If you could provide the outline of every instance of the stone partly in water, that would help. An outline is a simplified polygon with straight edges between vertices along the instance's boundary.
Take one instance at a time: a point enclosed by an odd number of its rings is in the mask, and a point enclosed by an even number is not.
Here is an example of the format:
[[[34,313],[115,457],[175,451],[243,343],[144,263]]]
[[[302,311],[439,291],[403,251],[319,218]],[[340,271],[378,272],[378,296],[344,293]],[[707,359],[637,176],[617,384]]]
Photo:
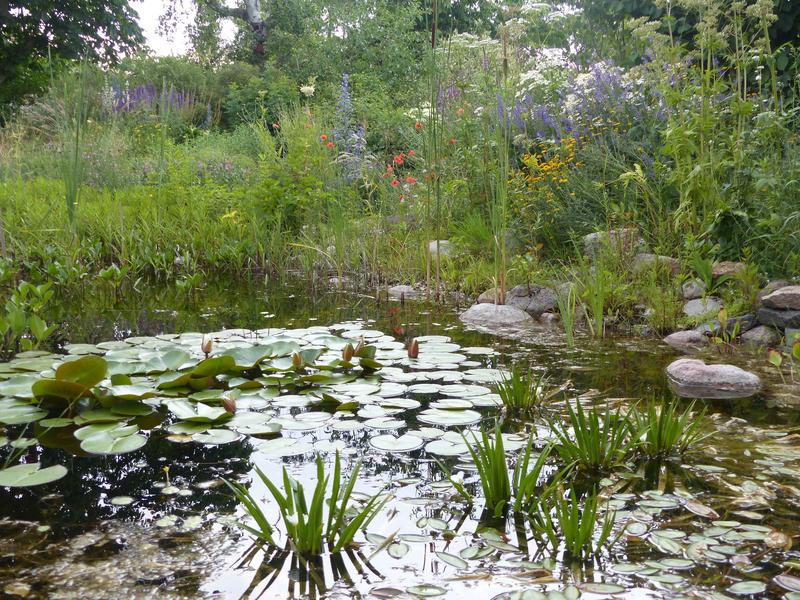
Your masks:
[[[538,316],[546,312],[554,310],[557,305],[557,301],[556,292],[550,288],[535,284],[525,284],[516,286],[507,292],[506,299],[506,304],[519,308],[534,316]]]
[[[496,288],[490,288],[485,291],[479,295],[476,301],[479,304],[483,303],[496,304],[498,300],[499,292]]]
[[[696,329],[681,331],[675,332],[665,337],[663,341],[672,347],[682,352],[694,352],[709,344],[709,338],[702,332]]]
[[[639,273],[658,268],[668,270],[675,276],[680,272],[680,263],[675,259],[671,257],[646,253],[639,253],[634,256],[632,264],[632,269],[634,273]]]
[[[723,303],[719,298],[713,297],[705,297],[707,298],[702,298],[691,300],[684,305],[683,311],[686,316],[693,317],[702,317],[710,314],[715,316],[723,307]]]
[[[420,297],[420,291],[409,285],[397,285],[389,288],[388,293],[390,298],[398,299],[402,297],[406,299],[415,299]]]
[[[687,281],[681,286],[682,295],[685,300],[692,300],[700,298],[706,293],[706,286],[703,281],[695,278]]]
[[[800,285],[787,286],[782,287],[763,297],[762,302],[764,307],[780,310],[800,310]]]
[[[757,310],[757,319],[760,324],[773,326],[782,329],[800,327],[800,310],[779,310],[763,306]]]
[[[750,397],[761,390],[761,382],[758,376],[733,365],[725,364],[707,365],[701,360],[686,358],[681,358],[668,365],[666,371],[670,386],[679,396],[698,398],[721,399]]]
[[[717,278],[724,276],[732,276],[745,270],[747,267],[744,263],[731,261],[722,261],[712,266],[712,277]]]
[[[595,259],[599,254],[601,249],[607,249],[619,255],[629,255],[645,249],[646,245],[636,228],[626,228],[599,232],[587,235],[583,238],[585,253],[590,259]]]
[[[487,328],[524,326],[534,321],[529,314],[522,310],[512,306],[483,303],[474,305],[460,315],[460,319],[466,323]]]
[[[742,342],[748,345],[762,347],[775,347],[780,343],[781,337],[780,333],[771,326],[760,325],[742,334],[741,338]]]
[[[453,251],[452,243],[448,240],[438,240],[438,252],[441,257],[450,257]],[[437,240],[433,240],[428,243],[428,250],[431,255],[434,256],[437,254]]]

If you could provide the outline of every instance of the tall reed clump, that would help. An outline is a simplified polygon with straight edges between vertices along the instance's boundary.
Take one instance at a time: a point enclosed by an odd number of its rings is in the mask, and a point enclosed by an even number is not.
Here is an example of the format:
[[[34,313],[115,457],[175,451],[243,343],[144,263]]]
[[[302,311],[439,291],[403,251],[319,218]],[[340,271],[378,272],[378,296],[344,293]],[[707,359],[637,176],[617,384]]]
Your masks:
[[[629,413],[633,430],[636,434],[638,448],[641,453],[650,458],[664,457],[683,454],[693,446],[697,445],[710,435],[701,431],[702,420],[706,410],[701,410],[698,415],[694,413],[694,403],[690,404],[685,410],[681,411],[677,402],[665,402],[659,405],[655,402],[650,402],[644,410],[635,409]]]
[[[331,490],[328,494],[329,477],[326,473],[321,457],[316,456],[317,482],[309,502],[304,486],[289,475],[284,466],[283,473],[283,492],[256,466],[256,472],[278,505],[289,542],[295,551],[302,555],[312,556],[322,554],[325,544],[332,553],[339,552],[352,543],[354,537],[358,530],[366,528],[387,501],[389,496],[374,495],[363,507],[355,508],[349,505],[361,465],[360,459],[355,465],[349,480],[343,482],[340,456],[336,452]],[[251,492],[242,485],[224,480],[255,522],[256,528],[245,524],[239,525],[259,540],[275,545],[274,528]]]
[[[61,132],[63,148],[61,155],[61,169],[65,192],[65,201],[69,225],[74,229],[76,212],[80,191],[84,176],[83,146],[88,115],[87,84],[87,72],[86,65],[82,62],[79,68],[77,78],[65,77],[63,81],[63,113],[61,121]]]
[[[540,487],[539,482],[551,450],[548,445],[533,462],[533,436],[529,437],[526,447],[517,461],[514,470],[510,472],[500,427],[497,423],[492,436],[482,426],[479,438],[473,431],[471,439],[462,434],[471,457],[477,469],[485,502],[485,508],[495,517],[500,517],[505,514],[511,503],[512,497],[514,510],[528,509],[537,499]],[[459,494],[469,503],[473,503],[474,499],[460,480],[450,475],[446,468],[440,464]]]
[[[529,371],[526,375],[520,368],[514,367],[508,375],[504,375],[497,387],[497,392],[506,409],[519,413],[530,413],[540,407],[542,403],[546,401],[558,392],[561,388],[547,389],[548,377],[544,374],[537,377]]]
[[[573,285],[569,285],[566,292],[559,292],[556,297],[557,304],[563,325],[568,348],[575,348],[575,341],[574,336],[577,299],[577,294]]]
[[[576,399],[574,408],[568,403],[568,419],[563,423],[548,422],[552,431],[558,439],[555,449],[559,456],[570,465],[586,471],[608,471],[625,462],[631,455],[636,446],[637,441],[628,418],[611,412],[607,406],[603,415],[596,408],[585,412],[580,401]]]
[[[579,560],[586,559],[600,552],[604,546],[613,544],[611,537],[614,521],[612,514],[606,513],[601,520],[598,495],[595,491],[585,496],[581,501],[572,487],[567,495],[560,486],[538,503],[530,516],[530,523],[537,537],[549,543],[552,553],[556,553],[562,544],[567,555]]]

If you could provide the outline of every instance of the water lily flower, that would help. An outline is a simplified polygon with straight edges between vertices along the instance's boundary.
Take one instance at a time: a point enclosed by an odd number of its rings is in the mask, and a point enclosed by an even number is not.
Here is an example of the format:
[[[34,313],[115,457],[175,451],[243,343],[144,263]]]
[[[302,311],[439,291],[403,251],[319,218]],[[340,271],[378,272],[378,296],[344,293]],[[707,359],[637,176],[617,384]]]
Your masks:
[[[213,346],[213,341],[211,337],[205,334],[202,339],[201,346],[201,351],[205,354],[206,358],[211,353]]]

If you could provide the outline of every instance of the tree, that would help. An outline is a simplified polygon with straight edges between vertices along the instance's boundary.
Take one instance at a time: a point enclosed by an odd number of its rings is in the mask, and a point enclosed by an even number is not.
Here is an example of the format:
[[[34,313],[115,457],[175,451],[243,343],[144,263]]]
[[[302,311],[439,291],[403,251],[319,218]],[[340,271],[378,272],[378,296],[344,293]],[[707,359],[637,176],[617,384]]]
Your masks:
[[[137,14],[127,0],[0,0],[0,86],[5,89],[15,89],[17,94],[39,90],[26,90],[17,83],[28,81],[40,81],[34,74],[46,70],[51,59],[66,60],[81,58],[107,64],[116,62],[122,57],[136,50],[144,41],[142,32],[136,20]],[[0,98],[7,101],[15,98]]]

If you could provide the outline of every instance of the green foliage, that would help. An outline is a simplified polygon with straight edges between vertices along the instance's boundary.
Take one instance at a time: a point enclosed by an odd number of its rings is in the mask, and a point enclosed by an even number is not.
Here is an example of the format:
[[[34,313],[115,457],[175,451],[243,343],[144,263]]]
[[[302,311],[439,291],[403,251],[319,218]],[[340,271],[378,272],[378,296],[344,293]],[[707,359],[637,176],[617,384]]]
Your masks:
[[[22,281],[12,291],[0,315],[0,352],[6,358],[20,351],[37,349],[51,337],[57,328],[57,325],[48,325],[40,315],[45,311],[53,296],[52,284],[48,283],[37,285]]]
[[[388,499],[378,494],[369,499],[364,506],[354,509],[350,504],[353,491],[358,477],[361,461],[357,461],[348,480],[343,480],[340,457],[337,451],[335,461],[330,493],[328,487],[330,476],[326,474],[322,459],[318,455],[316,460],[317,474],[317,483],[309,500],[304,486],[289,475],[285,467],[283,471],[282,490],[257,467],[256,472],[277,503],[286,531],[286,535],[295,551],[302,555],[313,556],[321,554],[325,544],[331,552],[339,552],[348,547],[359,530],[366,528]],[[275,546],[274,530],[263,511],[248,489],[240,484],[224,481],[243,504],[256,523],[257,528],[244,524],[240,525],[257,538]]]
[[[550,426],[558,441],[555,447],[557,453],[568,465],[587,471],[608,471],[622,464],[631,456],[637,441],[629,420],[625,417],[612,413],[608,406],[602,414],[596,409],[584,411],[581,402],[576,399],[574,408],[570,402],[568,406],[568,419],[561,423],[550,421]]]
[[[609,542],[614,522],[613,516],[607,512],[599,524],[599,499],[596,492],[585,496],[581,501],[577,496],[574,488],[570,488],[569,494],[565,496],[563,489],[558,488],[544,498],[536,507],[530,518],[530,521],[535,533],[550,544],[551,552],[555,554],[563,544],[564,550],[574,559],[588,559],[599,553]]]
[[[464,434],[464,439],[479,475],[483,494],[487,509],[496,517],[504,514],[512,495],[512,486],[501,433],[499,424],[495,426],[493,440],[485,428],[481,428],[480,440],[473,432],[471,441]]]
[[[692,447],[698,444],[710,435],[702,433],[702,425],[705,411],[701,410],[698,415],[694,413],[694,402],[681,412],[676,401],[671,402],[664,402],[659,405],[654,402],[649,403],[643,410],[637,407],[629,413],[634,433],[638,439],[638,448],[645,455],[651,458],[664,457],[683,454]]]
[[[519,368],[512,368],[510,375],[504,375],[502,380],[497,387],[497,391],[506,409],[521,413],[529,413],[541,407],[542,403],[548,400],[556,392],[546,389],[548,381],[546,375],[542,374],[537,378],[529,371],[525,373]]]

